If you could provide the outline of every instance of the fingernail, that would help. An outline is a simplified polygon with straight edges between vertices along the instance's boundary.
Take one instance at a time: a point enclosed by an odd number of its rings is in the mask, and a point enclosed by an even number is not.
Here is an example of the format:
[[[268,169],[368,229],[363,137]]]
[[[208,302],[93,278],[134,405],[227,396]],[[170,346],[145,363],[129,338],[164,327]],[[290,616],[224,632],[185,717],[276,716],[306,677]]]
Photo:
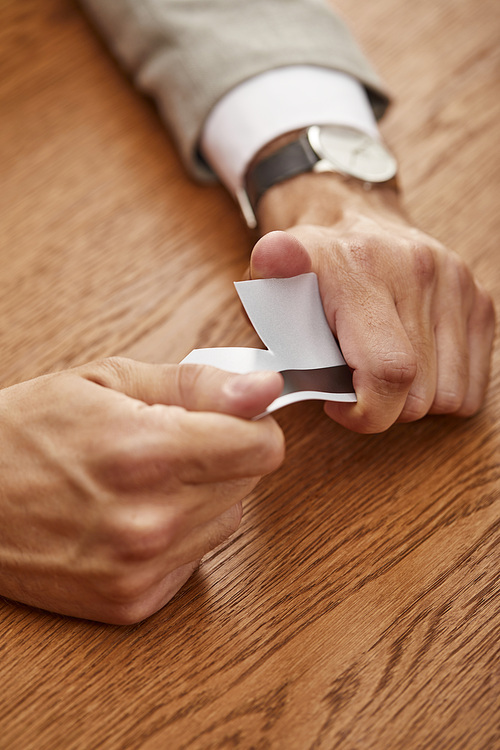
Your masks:
[[[276,378],[277,373],[270,371],[260,371],[246,374],[236,374],[232,376],[226,381],[225,388],[226,392],[232,396],[239,396],[247,394],[261,387],[264,383],[269,382]]]

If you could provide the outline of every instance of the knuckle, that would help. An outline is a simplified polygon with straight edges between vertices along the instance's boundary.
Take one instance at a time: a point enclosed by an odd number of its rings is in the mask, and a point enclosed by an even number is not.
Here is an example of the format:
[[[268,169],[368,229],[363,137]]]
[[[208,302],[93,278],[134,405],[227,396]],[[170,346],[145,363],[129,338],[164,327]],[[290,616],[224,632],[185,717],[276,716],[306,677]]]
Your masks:
[[[106,451],[100,454],[97,469],[99,475],[99,479],[113,492],[125,492],[135,487],[140,469],[140,465],[137,456],[133,455],[131,450],[115,446],[111,451],[108,446]]]
[[[156,579],[152,570],[135,570],[129,566],[119,563],[110,564],[106,573],[100,575],[99,580],[95,582],[95,590],[99,597],[102,607],[108,613],[107,620],[118,624],[130,624],[141,620],[149,615],[148,604],[156,587]]]
[[[471,271],[463,259],[457,254],[449,251],[445,260],[444,269],[445,279],[449,289],[461,300],[471,299],[475,284],[473,276]]]
[[[115,385],[118,374],[122,379],[132,368],[133,360],[123,357],[114,356],[98,360],[92,363],[92,370],[89,379],[101,386],[111,388]]]
[[[110,610],[110,620],[117,625],[133,625],[141,622],[153,614],[155,610],[150,604],[146,597],[138,597],[137,599],[120,602],[112,602]]]
[[[472,273],[466,264],[464,260],[457,256],[454,256],[455,266],[455,272],[457,280],[457,285],[463,297],[467,296],[474,285],[474,281]]]
[[[372,371],[373,376],[382,386],[391,390],[398,389],[404,389],[410,387],[416,377],[417,371],[417,360],[415,355],[407,352],[395,352],[386,355],[378,360]]]
[[[453,413],[460,417],[467,418],[472,417],[477,414],[481,407],[483,398],[481,394],[477,394],[469,398],[465,399]]]
[[[336,245],[336,275],[345,283],[340,286],[337,293],[341,293],[347,282],[350,289],[356,288],[363,289],[366,277],[375,282],[378,278],[380,263],[376,261],[380,256],[381,247],[379,239],[367,234],[356,231],[347,233],[344,237],[338,239]]]
[[[137,459],[129,454],[129,451],[119,448],[116,445],[113,450],[108,449],[105,453],[100,453],[98,468],[100,478],[111,491],[126,491],[130,485],[129,475],[137,473],[134,470]]]
[[[355,234],[352,234],[349,238],[348,242],[344,242],[345,250],[350,260],[354,261],[358,265],[367,266],[371,266],[377,253],[378,243],[374,237]]]
[[[159,556],[174,543],[180,531],[181,521],[179,514],[173,513],[167,514],[154,509],[141,508],[134,510],[116,510],[106,524],[106,534],[113,559],[123,562],[139,562],[151,560]]]
[[[239,528],[243,514],[242,503],[238,502],[232,506],[226,511],[221,519],[221,533],[224,539],[228,537],[235,532]]]
[[[351,281],[358,277],[368,277],[372,283],[380,281],[380,257],[384,254],[385,248],[385,244],[381,238],[373,235],[362,233],[352,233],[344,240],[339,242],[339,248],[344,261],[344,267],[345,277]],[[357,271],[353,279],[353,270]]]
[[[427,288],[435,283],[437,271],[437,264],[436,251],[428,245],[421,243],[416,243],[411,249],[413,261],[414,273],[414,277],[420,288]]]
[[[230,516],[229,521],[229,525],[230,533],[234,533],[239,527],[241,523],[243,515],[243,506],[241,501],[231,507],[228,512]]]
[[[126,570],[115,576],[107,585],[107,598],[110,603],[128,607],[135,607],[146,595],[151,584],[150,579],[143,574],[139,574]]]
[[[429,400],[425,394],[417,393],[409,393],[400,416],[399,421],[406,422],[411,422],[416,421],[424,417],[428,413],[430,406]]]
[[[463,403],[464,393],[457,390],[450,390],[448,391],[440,391],[436,396],[433,405],[433,411],[440,414],[453,414],[458,412]]]
[[[285,454],[285,440],[283,432],[276,422],[271,418],[269,418],[269,424],[268,433],[265,440],[260,445],[260,449],[258,459],[258,465],[264,474],[270,473],[278,468],[284,460]]]
[[[114,442],[108,440],[99,455],[96,467],[100,479],[111,491],[118,492],[132,493],[140,490],[146,491],[159,486],[164,490],[174,487],[174,464],[173,459],[157,446],[148,445],[148,435],[127,436],[119,435]]]
[[[181,404],[192,403],[193,397],[197,392],[199,388],[199,382],[205,371],[205,367],[195,364],[190,363],[180,364],[176,371],[176,388],[179,398]]]
[[[491,295],[482,287],[476,284],[476,306],[480,322],[486,327],[492,329],[495,327],[496,319],[496,310]]]
[[[207,539],[207,551],[215,549],[237,531],[240,525],[243,511],[241,501],[231,507],[215,520],[213,526]]]

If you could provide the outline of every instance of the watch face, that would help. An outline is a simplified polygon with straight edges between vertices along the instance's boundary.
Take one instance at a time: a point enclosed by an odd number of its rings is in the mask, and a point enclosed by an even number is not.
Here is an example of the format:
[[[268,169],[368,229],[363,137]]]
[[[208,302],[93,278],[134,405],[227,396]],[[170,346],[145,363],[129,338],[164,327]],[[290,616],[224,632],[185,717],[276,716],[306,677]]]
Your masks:
[[[367,135],[352,128],[339,126],[312,126],[307,133],[311,146],[321,159],[314,168],[318,171],[328,170],[330,162],[335,170],[368,182],[384,182],[394,177],[397,171],[397,163],[395,158],[382,143]]]

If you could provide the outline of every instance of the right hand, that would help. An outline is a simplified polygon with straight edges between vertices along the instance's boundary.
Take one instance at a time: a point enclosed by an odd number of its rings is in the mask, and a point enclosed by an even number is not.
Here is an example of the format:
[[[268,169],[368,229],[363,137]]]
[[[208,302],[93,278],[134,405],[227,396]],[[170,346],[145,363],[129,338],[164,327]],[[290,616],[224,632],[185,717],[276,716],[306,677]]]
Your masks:
[[[54,612],[117,624],[136,623],[160,609],[179,589],[195,569],[200,559],[237,529],[241,519],[241,500],[254,488],[261,476],[276,469],[284,457],[284,438],[272,417],[251,421],[281,393],[282,379],[278,373],[235,375],[212,368],[193,365],[150,365],[124,359],[110,359],[28,381],[0,391],[0,595]]]
[[[482,407],[488,382],[495,331],[495,312],[490,295],[478,282],[459,255],[414,226],[406,216],[399,194],[391,187],[381,185],[369,191],[355,181],[347,181],[333,173],[306,173],[271,187],[259,205],[262,232],[270,230],[255,244],[251,261],[251,277],[256,278],[288,277],[312,271],[316,272],[326,317],[350,369],[357,398],[357,403],[326,402],[325,412],[344,427],[363,433],[382,432],[396,422],[412,422],[432,413],[471,417]]]

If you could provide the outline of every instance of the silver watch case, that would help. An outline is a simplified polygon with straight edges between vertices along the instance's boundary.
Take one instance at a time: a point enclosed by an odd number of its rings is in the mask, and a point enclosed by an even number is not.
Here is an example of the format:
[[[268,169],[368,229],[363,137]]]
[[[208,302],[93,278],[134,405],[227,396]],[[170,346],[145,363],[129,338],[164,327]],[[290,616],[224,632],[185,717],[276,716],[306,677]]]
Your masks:
[[[356,178],[368,183],[380,183],[387,182],[397,174],[397,162],[395,158],[382,142],[353,128],[341,126],[311,126],[307,132],[307,138],[311,147],[318,157],[318,162],[311,168],[316,172],[325,172],[332,171]]]

